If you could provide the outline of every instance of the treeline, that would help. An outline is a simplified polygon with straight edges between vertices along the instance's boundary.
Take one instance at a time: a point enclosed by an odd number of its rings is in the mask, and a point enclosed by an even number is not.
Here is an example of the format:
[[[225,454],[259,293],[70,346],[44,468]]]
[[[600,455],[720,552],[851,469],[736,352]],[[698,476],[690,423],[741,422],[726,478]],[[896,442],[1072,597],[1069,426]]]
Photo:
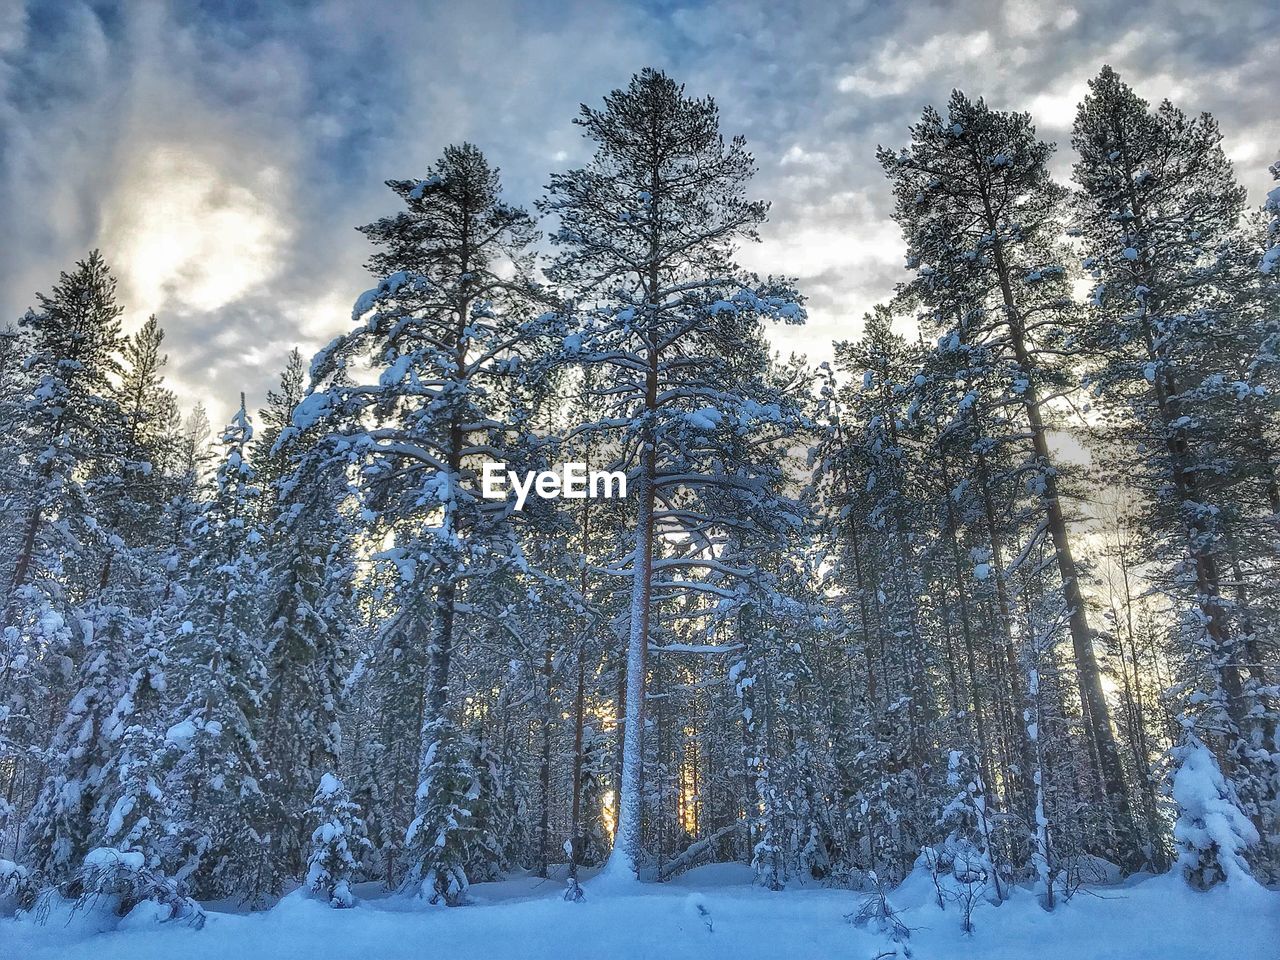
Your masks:
[[[1177,867],[1195,884],[1280,875],[1277,653],[1280,493],[1276,472],[1279,193],[1267,213],[1248,210],[1212,118],[1149,105],[1105,67],[1077,111],[1072,185],[1055,183],[1031,119],[955,93],[943,111],[926,109],[903,148],[878,151],[908,251],[910,278],[822,368],[772,354],[764,325],[804,322],[803,300],[789,279],[751,276],[733,261],[767,217],[747,190],[755,165],[741,138],[723,138],[715,105],[648,69],[575,120],[595,152],[583,167],[553,175],[533,214],[504,200],[497,172],[474,145],[450,146],[424,178],[389,182],[398,211],[365,227],[376,286],[357,300],[351,327],[306,364],[295,350],[262,411],[240,410],[215,441],[200,406],[184,419],[164,379],[163,333],[154,318],[126,337],[109,267],[98,252],[74,266],[0,342],[2,638],[0,660],[0,884],[28,904],[44,889],[200,917],[193,897],[264,902],[300,880],[339,907],[365,879],[454,905],[472,882],[567,862],[573,899],[579,866],[662,880],[703,859],[749,860],[768,888],[813,878],[854,886],[898,880],[919,863],[974,896],[1005,897],[1011,884],[1033,883],[1048,908],[1109,861],[1126,872]],[[526,471],[570,461],[629,472],[629,496],[615,500],[484,500],[484,462]]]

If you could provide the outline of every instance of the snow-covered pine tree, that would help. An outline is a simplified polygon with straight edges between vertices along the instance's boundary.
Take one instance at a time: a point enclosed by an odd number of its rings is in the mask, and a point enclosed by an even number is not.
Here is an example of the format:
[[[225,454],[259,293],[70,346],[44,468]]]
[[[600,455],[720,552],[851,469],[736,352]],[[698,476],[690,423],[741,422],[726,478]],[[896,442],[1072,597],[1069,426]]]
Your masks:
[[[1007,389],[1021,398],[1031,453],[1040,470],[1036,486],[1046,527],[1053,542],[1079,683],[1078,688],[1106,801],[1111,810],[1111,831],[1116,856],[1132,869],[1144,861],[1134,827],[1130,799],[1094,649],[1080,569],[1073,554],[1060,473],[1049,445],[1045,398],[1069,384],[1062,361],[1076,349],[1065,339],[1061,322],[1072,305],[1059,242],[1064,189],[1051,179],[1047,165],[1053,146],[1037,138],[1029,115],[997,111],[957,90],[952,93],[945,117],[930,106],[911,129],[912,145],[899,151],[881,148],[877,154],[897,198],[895,218],[903,230],[915,276],[908,289],[926,309],[926,321],[943,330],[955,329],[964,342],[988,345],[1007,379]],[[957,317],[957,298],[963,295],[967,309]]]
[[[81,686],[66,720],[75,730],[75,745],[55,739],[53,768],[65,798],[76,782],[85,833],[77,853],[114,849],[122,856],[86,856],[67,886],[85,897],[107,892],[119,898],[121,911],[146,898],[162,902],[175,914],[196,916],[180,885],[166,876],[166,846],[174,823],[163,790],[163,746],[160,735],[165,679],[162,633],[174,625],[173,606],[164,599],[166,577],[162,535],[170,477],[176,408],[174,395],[163,386],[162,332],[153,316],[125,345],[123,371],[116,393],[121,422],[113,455],[98,460],[85,483],[102,521],[101,552],[83,571],[83,589],[94,597],[82,619],[85,645]],[[58,850],[59,842],[45,843],[50,824],[45,822],[28,835],[45,849]],[[48,882],[60,883],[56,870],[46,874]]]
[[[1203,890],[1224,882],[1239,884],[1253,882],[1248,862],[1248,850],[1259,842],[1258,831],[1240,809],[1240,802],[1230,782],[1224,776],[1212,751],[1196,737],[1193,729],[1187,729],[1183,740],[1174,752],[1177,766],[1172,785],[1173,798],[1178,808],[1178,819],[1174,826],[1174,838],[1178,853],[1178,868],[1189,884]]]
[[[255,524],[259,491],[246,451],[253,431],[243,403],[222,434],[223,457],[217,469],[215,489],[196,526],[197,554],[190,571],[190,592],[184,619],[174,632],[172,665],[182,696],[171,714],[166,736],[176,755],[164,785],[180,811],[176,876],[190,880],[201,895],[254,901],[263,891],[262,866],[268,852],[253,824],[260,822],[261,788],[264,766],[260,745],[262,691],[264,687],[261,612],[263,578],[259,570],[263,539]]]
[[[69,883],[82,856],[107,748],[103,726],[117,696],[136,624],[120,597],[103,595],[99,568],[124,544],[116,529],[117,514],[102,491],[119,487],[122,465],[134,461],[132,445],[127,445],[116,380],[121,374],[120,308],[114,300],[115,280],[96,250],[70,274],[64,273],[50,296],[39,295],[40,310],[28,312],[23,320],[31,391],[24,404],[32,455],[30,486],[18,511],[20,535],[9,585],[5,614],[6,644],[20,660],[18,701],[41,695],[49,718],[66,709],[48,744],[44,782],[27,821],[26,849],[40,881],[50,884]]]
[[[826,563],[819,580],[832,615],[830,649],[840,648],[840,673],[847,680],[832,692],[833,726],[842,732],[832,745],[836,774],[832,802],[844,852],[834,870],[844,877],[863,866],[858,855],[863,839],[864,815],[870,808],[857,801],[858,790],[866,785],[866,779],[853,776],[853,765],[873,752],[867,736],[873,714],[879,713],[885,657],[879,655],[877,640],[881,638],[879,619],[879,594],[866,558],[869,535],[865,518],[857,508],[852,464],[856,427],[844,406],[841,386],[831,365],[823,363],[817,371],[813,419],[817,430],[812,452],[813,480],[808,492],[815,505],[813,511],[821,527],[814,555]]]
[[[157,613],[142,625],[121,694],[105,725],[104,738],[112,747],[103,768],[87,844],[90,849],[78,871],[73,884],[82,900],[104,895],[116,897],[121,915],[145,900],[168,912],[161,919],[181,919],[198,926],[204,922],[203,910],[188,896],[189,884],[173,875],[179,826],[172,796],[165,790],[165,777],[172,749],[163,732],[168,682],[168,662],[164,651],[173,627],[171,619]]]
[[[1161,578],[1167,593],[1193,615],[1183,618],[1189,634],[1181,639],[1193,674],[1183,678],[1199,689],[1202,741],[1216,746],[1258,826],[1275,801],[1277,773],[1271,750],[1260,747],[1268,731],[1259,723],[1264,713],[1239,664],[1256,662],[1260,649],[1247,650],[1250,620],[1239,601],[1246,583],[1227,585],[1242,568],[1232,557],[1233,545],[1247,543],[1250,514],[1272,512],[1241,453],[1223,440],[1264,416],[1255,408],[1266,389],[1231,359],[1236,301],[1223,290],[1257,274],[1234,256],[1231,241],[1243,214],[1245,193],[1235,179],[1216,123],[1208,113],[1192,120],[1166,100],[1153,111],[1110,67],[1103,67],[1078,111],[1072,140],[1079,154],[1073,176],[1081,188],[1077,224],[1097,287],[1079,331],[1092,357],[1087,381],[1104,417],[1097,430],[1110,444],[1104,451],[1122,484],[1142,497],[1149,558],[1167,571]]]
[[[609,854],[609,837],[604,821],[603,803],[608,762],[605,737],[589,725],[584,725],[582,732],[578,831],[573,853],[580,865],[594,866],[603,862]]]
[[[729,677],[739,698],[743,730],[743,760],[751,792],[745,799],[750,805],[751,864],[758,884],[769,890],[778,891],[784,888],[790,872],[785,784],[774,761],[784,752],[775,733],[772,713],[774,705],[771,686],[775,678],[777,636],[755,604],[745,603],[735,610],[735,637],[744,645],[743,658],[730,669]]]
[[[529,352],[531,307],[540,295],[530,279],[533,221],[527,213],[502,201],[498,174],[473,144],[448,147],[424,180],[388,181],[408,209],[361,229],[379,248],[368,265],[383,280],[359,299],[352,315],[361,325],[323,351],[312,368],[323,380],[298,408],[293,422],[302,429],[320,417],[334,417],[360,470],[360,488],[368,513],[385,525],[395,544],[377,558],[398,574],[393,596],[403,609],[396,622],[416,631],[405,640],[430,652],[423,713],[421,779],[414,822],[409,826],[406,887],[455,905],[466,895],[466,822],[474,782],[465,735],[457,725],[450,697],[450,665],[460,630],[460,607],[475,619],[494,615],[491,583],[525,564],[514,534],[511,504],[481,498],[479,462],[487,459],[526,469],[530,458],[520,361]],[[347,384],[333,375],[363,358],[380,374],[373,384]]]
[[[124,339],[122,373],[116,393],[120,422],[116,454],[90,477],[90,495],[109,531],[97,575],[98,589],[105,590],[112,585],[113,572],[125,574],[122,579],[137,610],[147,609],[164,567],[154,561],[154,551],[164,542],[165,503],[171,492],[178,414],[175,394],[163,385],[163,373],[167,358],[161,351],[165,333],[152,315],[136,333]],[[122,561],[126,570],[117,570]]]
[[[85,487],[86,477],[114,470],[119,452],[121,420],[115,382],[122,373],[120,357],[124,344],[119,323],[123,309],[115,301],[116,280],[96,249],[69,274],[64,272],[49,295],[38,294],[39,310],[29,310],[21,320],[30,352],[23,364],[33,380],[25,411],[35,450],[34,482],[19,517],[20,538],[8,580],[5,626],[16,625],[36,615],[36,610],[53,597],[39,598],[42,591],[55,590],[50,576],[108,531],[95,517],[96,504],[89,502]],[[51,654],[59,648],[39,645]]]
[[[292,445],[281,443],[282,435],[296,436],[297,431],[291,429],[294,410],[305,394],[307,385],[307,367],[298,348],[294,347],[287,357],[276,387],[267,391],[265,407],[258,412],[258,419],[261,425],[251,453],[257,478],[264,491],[264,526],[269,527],[275,522],[275,503],[278,483],[294,468],[291,459]]]
[[[162,610],[164,620],[171,632],[183,619],[182,612],[188,603],[195,558],[199,547],[195,536],[205,505],[208,466],[212,458],[210,444],[212,433],[203,405],[198,402],[185,419],[172,425],[172,434],[165,446],[169,457],[165,480],[167,494],[164,504],[164,515],[157,542],[152,545],[153,558],[160,570],[163,581],[154,608]]]
[[[335,774],[326,772],[320,779],[307,815],[317,825],[311,833],[311,851],[307,861],[306,886],[308,890],[324,899],[335,908],[353,907],[356,901],[350,886],[360,871],[363,851],[369,844],[359,806],[351,800],[345,785]]]
[[[989,888],[997,901],[1005,897],[1005,889],[1001,880],[993,840],[994,825],[988,791],[975,758],[959,750],[952,750],[948,752],[947,785],[954,794],[940,813],[938,823],[947,833],[942,845],[942,863],[948,867],[958,882],[965,886],[978,885]]]
[[[477,730],[470,738],[474,745],[470,764],[476,778],[477,796],[471,809],[472,825],[475,838],[467,870],[469,878],[485,881],[498,880],[517,865],[513,853],[513,842],[518,838],[516,801],[502,759],[485,730]]]
[[[1048,808],[1037,780],[1050,774],[1025,712],[1031,702],[1025,688],[1031,681],[1026,661],[1036,644],[1047,650],[1058,644],[1066,618],[1053,609],[1025,631],[1015,608],[1018,591],[1031,589],[1052,599],[1052,575],[1039,561],[1038,545],[1047,535],[1038,497],[1022,481],[1039,473],[1039,466],[1024,455],[1025,428],[1019,423],[1024,400],[1011,389],[992,352],[981,343],[969,343],[955,330],[944,333],[927,351],[910,387],[912,419],[922,421],[928,452],[921,478],[912,485],[930,490],[935,514],[925,525],[939,530],[943,539],[930,574],[953,599],[959,630],[955,650],[946,622],[939,624],[946,639],[945,663],[952,695],[965,754],[978,757],[993,829],[1012,827],[1014,813],[1025,823],[1026,833],[1019,837],[1004,836],[996,846],[1013,858],[1013,868],[1039,872],[1048,854]],[[962,299],[955,307],[962,317],[965,309]]]
[[[22,782],[43,785],[30,813],[34,830],[51,841],[45,848],[27,847],[50,882],[64,882],[83,851],[84,814],[92,803],[90,791],[102,755],[94,749],[109,685],[117,682],[93,642],[100,637],[113,648],[108,661],[120,651],[128,613],[113,602],[96,603],[96,569],[113,534],[98,504],[89,496],[92,480],[118,471],[122,425],[116,389],[123,343],[114,278],[96,250],[69,273],[63,273],[49,295],[37,294],[38,308],[25,313],[18,336],[6,339],[6,366],[21,357],[20,368],[9,373],[10,384],[24,389],[17,397],[21,427],[15,433],[17,464],[5,471],[19,485],[5,492],[12,536],[5,540],[4,606],[0,619],[4,660],[0,692],[0,750],[15,742],[25,748],[12,752],[8,790]],[[87,750],[75,757],[59,754],[55,741],[69,749],[78,734],[68,724],[88,722]]]
[[[428,902],[454,906],[464,903],[470,882],[466,867],[473,861],[477,844],[485,844],[489,838],[474,815],[480,796],[480,783],[473,766],[466,738],[448,718],[442,718],[425,725],[424,732],[428,748],[422,764],[422,776],[415,798],[416,817],[407,829],[404,842],[410,861],[406,885],[416,889]]]
[[[42,884],[76,893],[71,884],[90,848],[91,816],[98,802],[104,770],[111,748],[107,732],[114,709],[121,695],[132,632],[137,626],[128,610],[111,603],[96,604],[81,612],[78,627],[85,656],[75,676],[76,690],[68,703],[62,722],[56,729],[47,749],[47,772],[24,833],[26,860]]]
[[[832,738],[820,719],[819,683],[810,662],[825,622],[817,598],[808,592],[813,570],[788,570],[789,559],[777,578],[760,578],[767,603],[757,612],[750,603],[737,615],[738,638],[745,646],[746,668],[735,681],[743,695],[749,764],[755,779],[757,820],[752,858],[757,884],[780,891],[792,877],[804,883],[829,873],[831,840],[829,801],[830,764],[818,747]]]
[[[664,73],[648,68],[605,97],[603,110],[583,106],[576,121],[596,150],[587,166],[553,176],[541,209],[559,219],[553,238],[559,252],[548,275],[569,290],[578,306],[564,318],[564,361],[609,372],[598,379],[608,416],[578,429],[607,435],[622,454],[636,508],[635,533],[622,568],[631,581],[617,830],[607,872],[618,878],[635,877],[641,861],[642,785],[648,647],[657,633],[654,613],[668,599],[696,590],[714,597],[725,589],[699,581],[699,576],[735,577],[746,573],[717,560],[714,546],[727,515],[752,517],[766,531],[788,521],[790,513],[769,509],[770,472],[748,458],[725,457],[726,449],[753,430],[772,436],[786,430],[787,414],[760,376],[767,356],[760,330],[762,319],[802,322],[805,314],[788,283],[759,281],[738,268],[732,258],[737,242],[754,239],[767,205],[744,197],[755,164],[740,137],[726,143],[720,132],[718,110],[710,98],[694,99]],[[664,535],[684,532],[698,549],[682,555],[660,556]]]

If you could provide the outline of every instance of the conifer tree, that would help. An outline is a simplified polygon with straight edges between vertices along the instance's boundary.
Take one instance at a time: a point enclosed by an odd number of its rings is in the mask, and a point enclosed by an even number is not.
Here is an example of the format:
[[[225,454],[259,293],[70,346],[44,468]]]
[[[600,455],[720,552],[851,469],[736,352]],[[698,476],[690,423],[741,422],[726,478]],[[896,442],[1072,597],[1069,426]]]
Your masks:
[[[327,380],[300,405],[293,422],[301,429],[323,416],[333,416],[350,438],[348,448],[359,461],[364,506],[394,535],[396,545],[379,556],[399,574],[394,596],[402,611],[397,623],[413,632],[407,642],[429,653],[416,816],[405,841],[409,848],[406,887],[451,904],[461,902],[466,890],[465,850],[448,842],[456,818],[474,802],[467,738],[457,724],[450,696],[451,659],[462,628],[457,611],[461,604],[476,618],[491,609],[489,583],[524,564],[513,530],[511,504],[481,498],[480,459],[522,466],[531,460],[519,372],[530,349],[529,308],[539,295],[530,278],[533,223],[527,213],[502,201],[498,174],[474,145],[449,146],[424,180],[388,181],[407,209],[362,228],[378,246],[369,268],[384,280],[358,300],[353,315],[361,327],[332,344],[312,367]],[[363,356],[380,372],[376,384],[349,385],[332,376]]]
[[[1275,769],[1269,751],[1252,749],[1266,734],[1254,729],[1263,713],[1239,663],[1255,661],[1246,655],[1246,619],[1226,586],[1232,575],[1231,544],[1245,541],[1242,525],[1250,510],[1249,468],[1221,438],[1254,418],[1251,401],[1266,391],[1244,371],[1227,367],[1235,304],[1222,287],[1241,282],[1231,243],[1244,209],[1244,190],[1236,183],[1215,121],[1207,113],[1191,120],[1166,100],[1153,110],[1108,67],[1103,67],[1078,111],[1073,140],[1080,157],[1073,170],[1081,191],[1078,225],[1097,287],[1081,334],[1094,359],[1087,379],[1106,416],[1103,426],[1112,441],[1109,454],[1122,472],[1122,483],[1143,496],[1156,561],[1165,565],[1169,593],[1194,609],[1183,641],[1199,676],[1186,678],[1201,689],[1204,739],[1218,744],[1258,823],[1274,799]]]
[[[560,221],[553,238],[559,251],[549,275],[571,292],[576,306],[562,329],[565,361],[611,374],[599,379],[609,416],[579,430],[606,435],[621,453],[636,506],[635,533],[623,562],[631,582],[617,829],[609,870],[615,877],[635,876],[641,862],[642,766],[648,648],[658,631],[653,614],[665,599],[687,590],[714,596],[725,588],[700,584],[698,577],[741,575],[706,548],[680,556],[660,556],[661,533],[684,531],[699,545],[715,542],[729,524],[749,515],[767,531],[788,518],[767,510],[770,474],[747,456],[738,461],[724,454],[750,430],[775,431],[788,419],[761,377],[767,355],[760,332],[762,319],[802,322],[805,313],[787,283],[761,282],[737,268],[732,259],[736,243],[754,239],[767,205],[744,197],[755,164],[740,137],[726,143],[720,132],[718,111],[711,98],[693,99],[671,78],[650,68],[605,98],[603,110],[583,106],[576,122],[596,147],[588,166],[553,176],[542,209]]]
[[[183,919],[196,926],[203,924],[204,912],[190,897],[188,883],[174,876],[176,845],[180,826],[173,798],[164,787],[171,749],[162,732],[168,682],[168,663],[163,647],[173,624],[157,614],[143,624],[119,699],[105,725],[104,738],[113,747],[105,761],[87,845],[90,850],[73,883],[83,901],[102,894],[118,896],[122,915],[141,901],[151,901],[167,909],[167,919]]]
[[[296,827],[296,811],[306,804],[299,785],[317,781],[324,771],[337,768],[342,756],[341,714],[345,680],[351,666],[355,564],[345,462],[315,430],[301,433],[291,425],[292,409],[301,395],[301,362],[295,350],[282,377],[280,394],[269,394],[268,427],[260,444],[273,443],[266,455],[255,458],[277,476],[269,493],[271,525],[263,572],[268,597],[262,646],[266,674],[262,718],[263,752],[269,768],[263,785],[266,808],[262,831],[270,836],[272,859],[268,887],[274,890],[301,868],[305,838]]]
[[[342,781],[332,773],[325,773],[321,778],[307,815],[318,823],[311,834],[311,851],[307,863],[306,885],[308,890],[324,899],[334,908],[347,908],[355,905],[355,897],[351,890],[352,882],[359,872],[363,848],[369,844],[358,805],[352,802]]]
[[[1257,844],[1259,837],[1253,825],[1240,809],[1240,801],[1225,778],[1211,750],[1190,731],[1176,750],[1178,766],[1172,785],[1173,797],[1178,806],[1179,816],[1174,828],[1174,837],[1178,852],[1178,867],[1189,884],[1203,890],[1223,882],[1250,883],[1252,878],[1247,859],[1248,849]]]
[[[222,435],[223,457],[217,469],[215,489],[196,526],[197,554],[192,566],[190,593],[184,619],[176,629],[174,668],[185,692],[174,709],[166,736],[175,751],[165,787],[181,810],[176,875],[191,879],[198,893],[252,901],[265,890],[262,869],[267,853],[263,838],[253,827],[260,819],[264,762],[260,746],[262,692],[265,682],[261,643],[262,577],[260,573],[262,538],[255,525],[259,492],[246,452],[253,433],[243,402]]]
[[[120,415],[118,447],[111,463],[94,477],[93,495],[111,532],[98,573],[98,588],[104,590],[111,585],[113,572],[122,560],[126,566],[127,580],[135,585],[159,569],[148,555],[161,540],[165,500],[170,493],[177,413],[176,397],[163,383],[163,370],[168,358],[160,352],[165,335],[154,315],[137,332],[124,340],[121,382],[116,392]],[[145,586],[154,591],[154,579]]]
[[[1269,244],[1259,264],[1258,270],[1265,275],[1273,276],[1280,271],[1280,185],[1268,192],[1265,208],[1270,217],[1267,227],[1267,233]],[[1269,168],[1274,179],[1280,182],[1280,161]]]
[[[116,281],[96,249],[70,273],[63,272],[50,295],[38,294],[39,310],[29,310],[22,320],[31,354],[23,361],[33,380],[25,414],[32,430],[37,464],[33,487],[18,521],[21,534],[9,580],[5,624],[17,623],[19,594],[26,585],[47,586],[48,566],[96,542],[95,505],[86,499],[85,475],[114,469],[119,447],[120,413],[114,383],[122,371],[120,356],[123,345],[119,320],[123,310],[115,301]]]
[[[929,107],[912,129],[912,145],[898,152],[881,148],[877,155],[894,189],[897,221],[903,229],[915,278],[909,289],[929,311],[928,322],[944,331],[954,330],[963,343],[988,345],[1006,379],[1006,389],[1020,399],[1033,457],[1040,473],[1035,482],[1047,531],[1052,539],[1079,682],[1078,688],[1104,793],[1114,807],[1113,830],[1117,856],[1132,867],[1141,862],[1126,783],[1097,660],[1080,568],[1074,556],[1058,465],[1049,446],[1046,399],[1070,382],[1059,357],[1072,355],[1062,324],[1071,305],[1058,237],[1062,229],[1059,213],[1066,192],[1050,178],[1047,165],[1053,147],[1036,137],[1029,115],[995,111],[955,90],[944,115]]]
[[[76,678],[77,688],[48,747],[48,771],[26,829],[26,861],[46,884],[57,886],[71,883],[89,849],[92,812],[97,803],[110,747],[108,731],[114,709],[121,695],[133,623],[128,611],[111,604],[96,604],[80,623],[85,657]]]
[[[68,746],[69,722],[86,714],[101,715],[113,677],[93,646],[98,628],[118,646],[122,624],[105,625],[119,608],[112,603],[96,606],[96,589],[85,589],[83,575],[98,563],[113,533],[100,504],[92,498],[93,479],[118,472],[121,421],[114,383],[121,372],[120,306],[115,301],[115,280],[101,255],[95,250],[69,273],[63,272],[50,294],[38,294],[38,307],[23,315],[19,335],[6,341],[6,365],[21,357],[20,368],[9,372],[13,385],[20,385],[22,429],[14,432],[20,468],[3,504],[12,520],[4,558],[11,563],[4,575],[3,642],[3,716],[0,720],[0,744],[16,741],[40,749],[54,745],[44,772],[31,754],[14,762],[11,779],[22,775],[43,786],[33,827],[51,843],[33,854],[58,883],[84,851],[81,802],[92,805],[88,790],[100,756],[91,751],[82,764],[57,752],[56,742]]]

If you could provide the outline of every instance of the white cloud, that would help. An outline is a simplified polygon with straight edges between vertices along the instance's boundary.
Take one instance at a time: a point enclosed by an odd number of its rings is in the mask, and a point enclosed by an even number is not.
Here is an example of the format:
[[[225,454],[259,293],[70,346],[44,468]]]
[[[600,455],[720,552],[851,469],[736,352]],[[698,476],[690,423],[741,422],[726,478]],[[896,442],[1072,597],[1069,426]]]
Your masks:
[[[946,69],[952,69],[976,61],[992,51],[992,36],[987,30],[972,33],[947,33],[935,35],[916,45],[904,45],[892,40],[886,43],[872,63],[840,78],[836,86],[840,92],[875,97],[905,94],[927,77]]]
[[[1047,32],[1070,28],[1079,18],[1079,12],[1073,7],[1063,7],[1053,3],[1047,3],[1040,0],[1008,0],[1003,7],[1002,16],[1005,27],[1011,36],[1023,39],[1030,39]]]
[[[1086,81],[1081,79],[1066,86],[1038,94],[1032,98],[1025,108],[1029,111],[1036,122],[1039,132],[1043,135],[1047,131],[1069,131],[1073,126],[1078,105],[1088,89]]]

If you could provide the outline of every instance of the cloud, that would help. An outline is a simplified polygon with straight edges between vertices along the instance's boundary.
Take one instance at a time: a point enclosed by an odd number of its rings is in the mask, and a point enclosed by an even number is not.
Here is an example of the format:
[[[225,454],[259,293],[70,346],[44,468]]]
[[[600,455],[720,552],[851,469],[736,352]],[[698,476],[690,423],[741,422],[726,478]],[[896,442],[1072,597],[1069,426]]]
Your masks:
[[[282,264],[282,252],[292,237],[287,206],[279,202],[284,171],[269,166],[242,180],[232,180],[226,171],[179,143],[147,146],[126,164],[127,174],[105,202],[99,241],[116,258],[125,298],[132,307],[145,315],[172,305],[210,313],[238,300],[278,275]]]
[[[0,2],[0,285],[0,323],[12,319],[95,243],[117,268],[131,325],[153,310],[165,325],[177,385],[224,416],[242,387],[259,403],[292,344],[312,350],[348,324],[349,303],[365,286],[366,240],[352,228],[396,209],[383,180],[419,175],[448,142],[470,138],[502,168],[509,199],[530,206],[551,172],[583,161],[587,148],[571,121],[581,101],[593,103],[643,65],[661,66],[720,103],[726,133],[744,133],[760,167],[753,194],[773,201],[763,243],[742,252],[743,263],[760,272],[796,276],[809,298],[811,323],[777,333],[777,344],[827,357],[830,338],[856,336],[864,313],[902,278],[902,251],[874,147],[901,145],[924,104],[943,102],[952,86],[985,96],[995,107],[1031,110],[1043,135],[1060,143],[1054,170],[1069,175],[1069,129],[1084,82],[1109,61],[1149,100],[1170,96],[1188,111],[1210,110],[1218,116],[1243,180],[1259,202],[1280,137],[1271,91],[1280,50],[1280,9],[1246,0],[1206,7],[1194,0],[1076,1],[1064,8],[1026,0],[976,0],[958,4],[740,0],[480,0],[467,4],[326,0],[312,4]]]
[[[893,40],[887,41],[873,63],[840,78],[836,86],[840,92],[870,97],[897,96],[916,88],[926,78],[938,72],[947,72],[953,75],[961,68],[988,55],[992,49],[992,36],[986,29],[968,34],[937,34],[917,45],[905,46]]]

